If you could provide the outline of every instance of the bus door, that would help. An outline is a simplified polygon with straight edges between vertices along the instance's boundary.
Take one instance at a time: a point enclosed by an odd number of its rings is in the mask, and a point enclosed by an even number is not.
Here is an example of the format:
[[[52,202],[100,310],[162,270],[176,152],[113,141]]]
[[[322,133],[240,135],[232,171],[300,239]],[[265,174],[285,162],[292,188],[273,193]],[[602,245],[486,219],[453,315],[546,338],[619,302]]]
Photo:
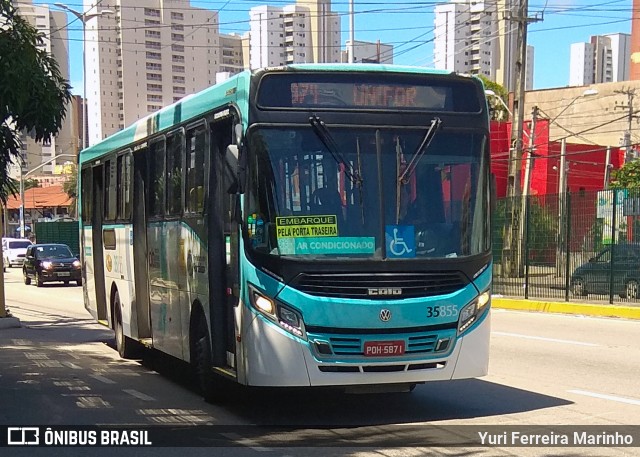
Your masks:
[[[209,183],[208,222],[209,255],[208,263],[210,267],[209,282],[209,289],[212,318],[212,337],[214,366],[235,368],[236,350],[234,307],[237,302],[234,298],[234,286],[238,281],[237,261],[232,261],[233,252],[232,245],[237,246],[237,230],[232,230],[233,224],[231,210],[232,195],[227,192],[231,184],[227,182],[224,170],[226,149],[233,139],[233,117],[229,116],[218,120],[211,124],[211,146]]]
[[[92,247],[97,313],[97,320],[102,321],[106,321],[107,317],[107,310],[105,286],[105,277],[102,226],[105,193],[104,184],[104,166],[101,164],[93,167],[93,183],[92,204],[93,208],[92,215]]]
[[[146,193],[147,161],[148,147],[134,153],[133,209],[132,213],[133,235],[133,254],[135,290],[135,304],[138,332],[138,338],[151,338],[151,331],[149,307],[149,281],[147,252],[146,205]]]

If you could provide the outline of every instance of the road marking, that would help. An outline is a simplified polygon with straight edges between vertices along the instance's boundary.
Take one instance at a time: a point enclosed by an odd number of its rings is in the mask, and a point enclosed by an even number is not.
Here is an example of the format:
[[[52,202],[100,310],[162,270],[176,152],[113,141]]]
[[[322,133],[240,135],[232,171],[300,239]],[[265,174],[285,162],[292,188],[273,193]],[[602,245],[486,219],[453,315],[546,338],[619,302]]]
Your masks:
[[[81,369],[81,367],[71,362],[65,361],[66,362],[62,362],[62,364],[70,368],[75,369]]]
[[[133,389],[124,389],[123,391],[126,393],[142,400],[149,401],[155,401],[156,399],[152,397]]]
[[[560,343],[576,345],[593,347],[597,347],[601,345],[591,343],[582,342],[576,341],[551,338],[540,337],[520,334],[504,332],[493,331],[492,335],[517,337],[520,338],[538,340],[543,341]]]
[[[567,392],[571,393],[597,398],[614,401],[622,403],[630,404],[640,406],[640,400],[633,399],[615,396],[603,394],[600,394],[592,392],[580,390],[570,390]]]
[[[254,440],[249,439],[235,433],[221,433],[221,435],[235,442],[251,449],[255,451],[262,452],[269,451],[269,449],[258,445],[258,443]]]
[[[116,382],[112,380],[107,378],[100,375],[95,374],[89,376],[91,377],[106,384],[115,384]]]
[[[77,397],[76,406],[80,407],[78,408],[91,409],[112,408],[112,405],[98,396],[81,396]]]

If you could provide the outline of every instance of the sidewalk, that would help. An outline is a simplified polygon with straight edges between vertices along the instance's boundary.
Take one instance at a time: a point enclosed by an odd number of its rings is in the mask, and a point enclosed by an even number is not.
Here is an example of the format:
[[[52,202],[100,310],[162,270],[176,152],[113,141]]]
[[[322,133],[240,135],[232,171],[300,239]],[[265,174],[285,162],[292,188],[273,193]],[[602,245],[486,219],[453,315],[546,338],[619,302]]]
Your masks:
[[[592,303],[539,300],[532,299],[514,298],[495,295],[492,298],[492,307],[499,309],[519,310],[523,311],[536,312],[558,313],[604,317],[613,317],[640,320],[640,304],[620,305],[614,305],[606,303]]]

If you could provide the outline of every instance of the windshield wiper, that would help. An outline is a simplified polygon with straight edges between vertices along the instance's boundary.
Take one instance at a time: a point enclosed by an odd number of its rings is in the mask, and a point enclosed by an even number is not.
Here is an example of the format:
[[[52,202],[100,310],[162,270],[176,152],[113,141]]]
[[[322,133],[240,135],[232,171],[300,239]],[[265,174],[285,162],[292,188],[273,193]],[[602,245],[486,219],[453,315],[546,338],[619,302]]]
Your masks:
[[[403,184],[407,184],[414,173],[420,160],[424,155],[434,137],[442,122],[440,118],[436,117],[431,122],[431,124],[422,141],[418,147],[411,160],[402,173],[398,175],[397,179],[398,185]]]
[[[309,118],[309,122],[314,132],[322,142],[337,164],[344,166],[344,173],[353,185],[358,188],[360,209],[362,222],[364,226],[363,186],[363,180],[361,171],[360,154],[360,148],[359,137],[356,142],[357,152],[357,169],[354,169],[352,165],[345,159],[336,142],[324,123],[316,114]]]
[[[362,185],[362,178],[358,170],[354,170],[353,166],[346,161],[335,140],[324,123],[318,116],[314,115],[309,118],[309,122],[314,132],[322,142],[338,165],[344,166],[344,173],[352,183],[359,187]]]

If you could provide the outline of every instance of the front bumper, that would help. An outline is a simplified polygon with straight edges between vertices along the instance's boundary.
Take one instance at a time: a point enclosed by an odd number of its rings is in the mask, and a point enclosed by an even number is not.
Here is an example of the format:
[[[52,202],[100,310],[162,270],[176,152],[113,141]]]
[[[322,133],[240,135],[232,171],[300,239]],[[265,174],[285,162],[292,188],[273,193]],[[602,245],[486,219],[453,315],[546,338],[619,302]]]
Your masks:
[[[51,270],[53,271],[45,270],[40,271],[40,277],[43,282],[62,281],[77,281],[81,279],[81,270],[69,270],[65,271]]]
[[[490,331],[490,310],[487,310],[478,323],[461,337],[453,339],[449,350],[442,354],[425,354],[419,357],[414,356],[384,357],[350,357],[344,361],[327,361],[319,358],[309,342],[293,336],[269,322],[260,315],[253,315],[248,327],[245,340],[257,343],[245,346],[247,384],[257,386],[349,386],[375,384],[417,383],[478,377],[486,375],[488,370],[489,339]]]

